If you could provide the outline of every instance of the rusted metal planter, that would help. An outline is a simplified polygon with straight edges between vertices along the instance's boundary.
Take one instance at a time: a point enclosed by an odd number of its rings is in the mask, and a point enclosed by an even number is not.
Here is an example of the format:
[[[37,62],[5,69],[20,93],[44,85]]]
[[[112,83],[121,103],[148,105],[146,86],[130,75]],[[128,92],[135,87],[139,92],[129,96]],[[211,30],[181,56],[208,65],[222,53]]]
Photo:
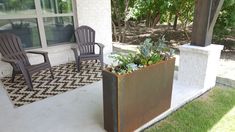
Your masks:
[[[104,128],[109,132],[131,132],[165,111],[170,108],[171,102],[172,91],[173,79],[175,63],[175,58],[173,58],[168,60],[157,63],[133,72],[134,73],[123,75],[117,75],[108,71],[109,70],[103,70],[103,99],[104,121]]]

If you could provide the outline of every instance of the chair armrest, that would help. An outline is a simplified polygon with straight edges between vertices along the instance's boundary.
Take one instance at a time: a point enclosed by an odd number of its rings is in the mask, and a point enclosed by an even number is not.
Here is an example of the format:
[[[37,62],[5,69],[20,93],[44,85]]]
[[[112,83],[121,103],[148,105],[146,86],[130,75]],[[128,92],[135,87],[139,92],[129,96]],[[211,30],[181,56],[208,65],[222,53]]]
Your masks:
[[[37,54],[45,55],[49,53],[48,52],[40,51],[26,51],[26,53]]]
[[[73,52],[77,55],[78,55],[78,53],[77,48],[71,48]]]
[[[77,48],[71,48],[74,53],[76,61],[78,58],[78,53]]]
[[[73,51],[77,52],[77,48],[71,48]]]
[[[103,44],[99,43],[94,43],[97,45],[101,48],[104,48],[105,46]]]
[[[44,62],[49,62],[48,52],[40,51],[26,51],[26,53],[34,54],[38,54],[43,55],[44,59]]]
[[[102,56],[103,55],[103,51],[104,45],[100,43],[94,43],[99,46],[100,50],[99,52]]]
[[[100,43],[90,42],[88,43],[84,43],[80,45],[79,44],[80,48],[82,48],[88,46],[92,46],[97,45],[98,46],[100,50],[100,54],[103,54],[103,51],[104,45]],[[79,48],[78,47],[78,49],[79,49]]]

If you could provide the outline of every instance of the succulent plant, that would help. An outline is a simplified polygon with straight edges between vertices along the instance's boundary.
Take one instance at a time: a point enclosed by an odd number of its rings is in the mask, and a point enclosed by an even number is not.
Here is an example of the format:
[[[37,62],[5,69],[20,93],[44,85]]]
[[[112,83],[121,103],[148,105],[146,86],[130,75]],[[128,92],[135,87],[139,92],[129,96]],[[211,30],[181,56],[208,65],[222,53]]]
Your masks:
[[[111,66],[111,72],[113,72],[120,75],[120,74],[124,74],[132,72],[139,69],[140,68],[153,64],[154,64],[160,61],[169,59],[170,58],[173,56],[174,50],[170,48],[165,44],[165,39],[163,35],[157,42],[153,42],[150,38],[148,38],[142,43],[141,44],[138,49],[138,52],[134,54],[126,54],[128,55],[123,54],[119,54],[111,57],[117,62],[117,66]]]
[[[139,49],[140,54],[141,54],[145,57],[149,57],[151,54],[151,48],[153,47],[153,43],[152,43],[150,38],[147,39],[143,42],[145,43],[142,43],[138,49]]]

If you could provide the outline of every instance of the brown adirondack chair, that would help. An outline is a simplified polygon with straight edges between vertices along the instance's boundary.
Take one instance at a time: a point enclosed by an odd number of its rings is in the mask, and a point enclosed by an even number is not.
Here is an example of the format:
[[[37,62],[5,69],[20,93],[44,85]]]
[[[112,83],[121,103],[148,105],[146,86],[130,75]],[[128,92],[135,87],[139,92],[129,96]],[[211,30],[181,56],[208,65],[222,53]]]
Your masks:
[[[2,61],[9,63],[10,63],[13,68],[12,77],[12,81],[13,83],[16,75],[16,74],[20,74],[22,73],[27,85],[29,89],[33,89],[32,81],[31,78],[33,74],[34,73],[35,73],[48,68],[49,69],[51,73],[51,77],[54,79],[53,73],[51,69],[51,65],[48,57],[48,53],[46,52],[33,51],[29,51],[25,52],[23,48],[22,49],[22,44],[20,38],[13,34],[9,33],[1,33],[0,36],[0,52],[2,55]],[[44,59],[44,63],[33,65],[31,65],[25,53],[38,54],[43,55]]]
[[[78,48],[80,55],[78,55],[78,53],[77,48],[72,48],[72,49],[74,53],[77,67],[78,72],[80,71],[80,67],[81,61],[86,60],[99,60],[101,64],[101,68],[103,68],[103,51],[104,45],[99,43],[96,43],[95,40],[95,32],[91,27],[85,26],[79,26],[75,31],[75,35]],[[95,46],[96,44],[99,48],[99,54],[95,54]]]

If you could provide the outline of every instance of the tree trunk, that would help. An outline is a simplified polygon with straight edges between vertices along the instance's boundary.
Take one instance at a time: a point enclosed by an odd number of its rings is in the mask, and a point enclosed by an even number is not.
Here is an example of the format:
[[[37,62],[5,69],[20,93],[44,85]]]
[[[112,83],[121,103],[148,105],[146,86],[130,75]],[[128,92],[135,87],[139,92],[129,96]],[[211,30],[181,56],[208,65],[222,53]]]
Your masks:
[[[168,20],[168,28],[172,27],[171,26],[172,14],[171,12]]]
[[[119,31],[118,36],[118,40],[119,42],[122,41],[122,31],[121,20],[119,18],[118,23],[118,27]]]
[[[114,40],[116,43],[118,40],[117,31],[116,30],[116,26],[114,22],[112,21],[113,32]]]
[[[184,29],[184,32],[188,40],[189,42],[190,40],[190,38],[188,34],[186,29]]]
[[[160,12],[158,12],[153,22],[152,27],[156,27],[156,26],[159,22],[161,18],[161,16]]]
[[[116,8],[117,4],[115,0],[111,0],[111,5],[113,10],[112,19],[112,25],[113,31],[114,41],[119,41],[117,28],[115,22],[117,22],[117,26],[119,27],[119,22],[118,24],[119,20],[119,16],[117,10],[117,6]]]
[[[126,41],[126,31],[128,27],[128,20],[126,18],[128,11],[129,4],[129,0],[125,0],[125,10],[124,23],[124,28],[122,28],[121,35],[122,37],[121,42],[125,43]]]
[[[177,25],[178,19],[178,15],[176,13],[174,20],[173,30],[177,30]]]
[[[149,12],[146,18],[146,27],[151,27],[151,13]]]

